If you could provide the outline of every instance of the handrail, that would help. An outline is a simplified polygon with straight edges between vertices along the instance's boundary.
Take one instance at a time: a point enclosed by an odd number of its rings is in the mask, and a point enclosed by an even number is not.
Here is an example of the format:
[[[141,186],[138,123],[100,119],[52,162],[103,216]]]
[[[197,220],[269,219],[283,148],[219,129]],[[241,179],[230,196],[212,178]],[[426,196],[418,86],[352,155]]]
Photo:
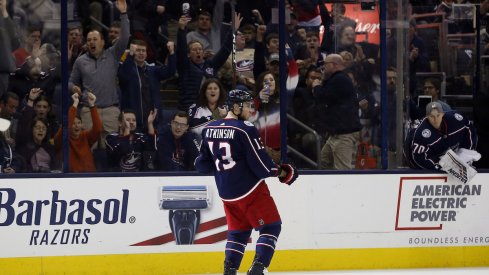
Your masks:
[[[315,148],[316,150],[316,162],[315,162],[306,156],[296,150],[291,146],[288,145],[287,147],[290,151],[292,153],[299,157],[310,164],[315,168],[319,167],[320,154],[321,148],[321,137],[316,131],[305,124],[291,115],[292,114],[287,114],[287,118],[290,122],[294,123],[309,133],[313,134],[316,140]]]
[[[104,24],[93,16],[90,16],[90,19],[98,25],[102,27],[104,30],[108,31],[109,29],[109,27]]]
[[[111,25],[114,20],[114,4],[112,1],[106,0],[103,3],[109,7],[109,21]],[[91,15],[90,14],[90,19],[98,25],[101,26],[104,30],[108,31],[110,28],[102,22],[96,18]]]

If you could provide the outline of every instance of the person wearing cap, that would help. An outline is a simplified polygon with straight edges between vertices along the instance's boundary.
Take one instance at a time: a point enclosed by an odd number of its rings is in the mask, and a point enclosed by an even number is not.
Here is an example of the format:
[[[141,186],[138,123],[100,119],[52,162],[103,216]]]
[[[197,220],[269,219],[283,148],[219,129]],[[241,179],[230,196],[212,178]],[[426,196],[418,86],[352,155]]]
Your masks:
[[[426,116],[421,122],[419,126],[413,130],[412,134],[408,134],[405,146],[405,154],[412,168],[420,169],[443,170],[439,162],[441,157],[450,149],[456,152],[462,148],[470,150],[475,150],[478,138],[475,129],[470,121],[461,114],[455,111],[444,112],[442,105],[438,102],[431,102],[426,107]]]

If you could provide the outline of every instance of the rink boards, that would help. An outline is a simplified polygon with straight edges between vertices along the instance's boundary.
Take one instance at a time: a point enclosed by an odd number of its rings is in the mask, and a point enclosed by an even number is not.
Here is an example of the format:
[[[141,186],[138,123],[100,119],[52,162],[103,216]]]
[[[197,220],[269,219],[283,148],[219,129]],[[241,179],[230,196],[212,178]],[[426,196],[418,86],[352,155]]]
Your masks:
[[[188,274],[221,272],[226,235],[226,224],[222,206],[211,176],[163,176],[159,177],[128,177],[1,179],[0,184],[0,267],[2,274]],[[303,175],[291,187],[272,179],[266,180],[282,216],[282,231],[270,271],[446,267],[489,266],[489,175],[480,173],[469,184],[457,184],[440,174],[391,174]],[[199,226],[192,245],[177,245],[171,229],[169,217],[171,210],[160,208],[163,187],[178,191],[168,196],[177,201],[191,193],[180,196],[181,190],[191,191],[195,186],[208,188],[207,196],[202,199],[209,203],[207,208],[200,210]],[[246,269],[251,261],[257,235],[253,232],[241,270]]]

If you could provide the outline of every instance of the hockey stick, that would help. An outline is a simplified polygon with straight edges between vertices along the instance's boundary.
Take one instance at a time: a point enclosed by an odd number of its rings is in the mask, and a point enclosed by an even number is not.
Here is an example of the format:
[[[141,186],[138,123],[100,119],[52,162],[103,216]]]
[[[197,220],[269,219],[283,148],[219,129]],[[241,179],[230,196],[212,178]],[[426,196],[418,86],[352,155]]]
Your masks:
[[[237,1],[234,0],[230,1],[231,8],[232,26],[231,25],[233,38],[232,45],[232,57],[231,55],[232,61],[232,87],[235,88],[236,86],[237,81],[236,76],[237,69],[236,58],[236,39],[237,29],[235,29],[235,19],[236,21],[235,14],[235,8],[236,2]]]

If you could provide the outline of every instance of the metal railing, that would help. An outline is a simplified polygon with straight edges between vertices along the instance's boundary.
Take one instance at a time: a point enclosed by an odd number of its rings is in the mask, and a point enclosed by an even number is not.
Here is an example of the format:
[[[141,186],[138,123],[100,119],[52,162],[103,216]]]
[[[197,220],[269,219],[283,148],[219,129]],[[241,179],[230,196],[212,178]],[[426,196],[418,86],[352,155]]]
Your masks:
[[[316,160],[313,160],[308,157],[289,145],[287,145],[288,152],[289,152],[298,157],[312,166],[312,168],[318,169],[319,168],[319,164],[321,147],[321,138],[319,134],[313,129],[308,126],[291,115],[287,113],[287,118],[289,122],[293,123],[298,126],[302,129],[311,134],[315,137],[315,142]]]

